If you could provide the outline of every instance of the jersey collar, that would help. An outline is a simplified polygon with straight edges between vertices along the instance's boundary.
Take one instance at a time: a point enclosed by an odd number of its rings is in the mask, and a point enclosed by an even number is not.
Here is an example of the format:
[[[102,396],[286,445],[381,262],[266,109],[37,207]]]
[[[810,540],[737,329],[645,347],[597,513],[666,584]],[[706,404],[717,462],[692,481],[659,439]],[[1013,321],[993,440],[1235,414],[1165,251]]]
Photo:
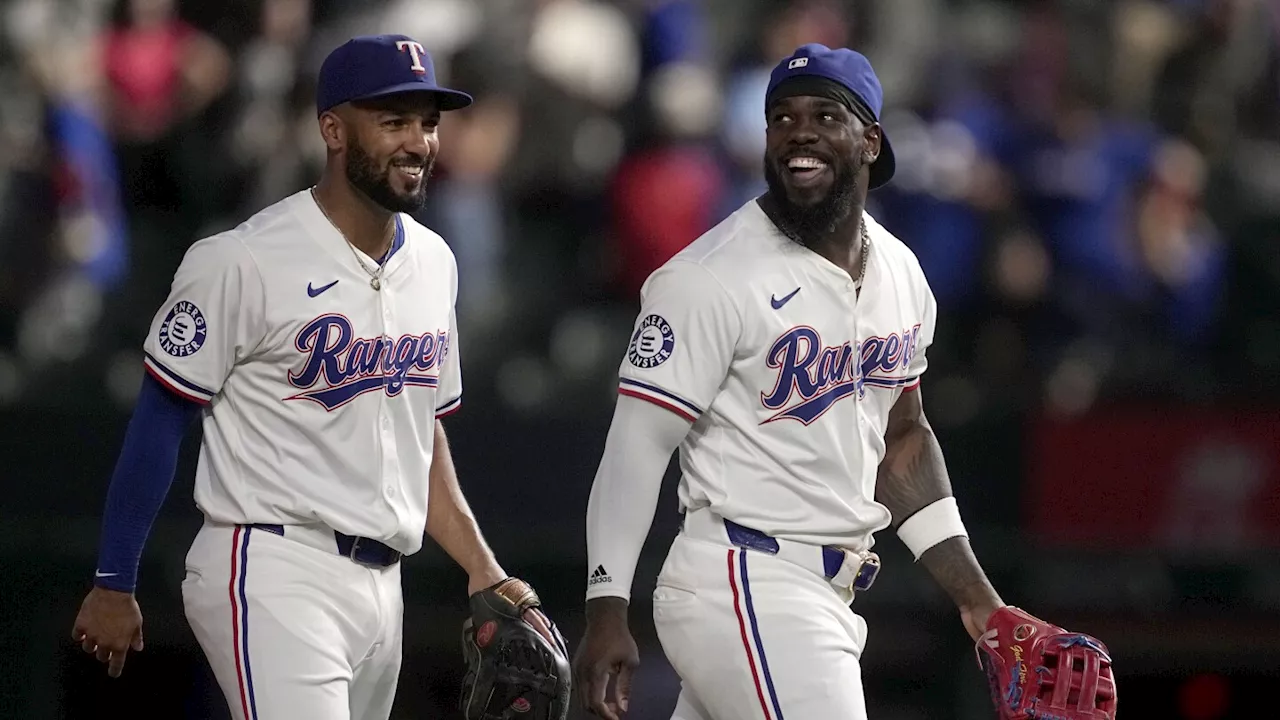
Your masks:
[[[399,213],[395,215],[395,232],[391,248],[381,261],[371,257],[348,243],[339,231],[330,223],[312,197],[308,189],[295,194],[297,212],[310,236],[321,246],[339,263],[355,272],[365,275],[364,271],[355,263],[351,253],[355,251],[371,268],[381,263],[385,268],[382,276],[390,278],[403,263],[409,252],[404,246],[413,244],[407,242],[407,231],[403,214]]]
[[[831,281],[834,285],[841,286],[856,287],[856,280],[847,272],[820,254],[799,243],[792,240],[783,234],[756,200],[752,200],[750,204],[753,212],[770,232],[769,237],[776,242],[779,250],[784,255],[805,262]],[[865,276],[860,287],[866,287],[870,282],[876,262],[874,222],[864,210],[863,222],[867,224],[869,254]]]

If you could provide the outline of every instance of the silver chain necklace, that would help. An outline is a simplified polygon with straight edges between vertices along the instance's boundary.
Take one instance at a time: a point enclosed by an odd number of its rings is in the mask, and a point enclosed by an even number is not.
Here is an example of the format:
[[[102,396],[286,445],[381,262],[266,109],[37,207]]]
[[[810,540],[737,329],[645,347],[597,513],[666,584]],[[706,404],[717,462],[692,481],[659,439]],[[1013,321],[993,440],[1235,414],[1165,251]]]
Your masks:
[[[382,275],[385,269],[385,265],[379,265],[375,268],[370,268],[360,256],[355,247],[328,214],[316,195],[316,188],[312,185],[310,192],[314,202],[332,226],[340,235],[363,270],[371,276],[370,285],[375,291],[380,291],[382,284]]]
[[[865,278],[868,261],[869,249],[869,235],[864,220],[860,224],[860,231],[862,243],[859,275],[855,284],[856,287],[860,290]]]

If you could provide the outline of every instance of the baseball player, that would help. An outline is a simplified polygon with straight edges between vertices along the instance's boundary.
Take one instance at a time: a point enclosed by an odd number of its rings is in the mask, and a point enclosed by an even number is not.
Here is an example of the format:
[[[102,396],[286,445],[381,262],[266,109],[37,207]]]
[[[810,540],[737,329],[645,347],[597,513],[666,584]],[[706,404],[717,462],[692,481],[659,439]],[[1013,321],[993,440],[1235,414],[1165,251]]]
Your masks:
[[[193,495],[206,520],[188,551],[182,592],[186,616],[237,719],[302,718],[313,720],[388,718],[397,686],[402,648],[401,559],[421,549],[424,530],[467,572],[473,608],[484,609],[485,626],[467,631],[477,649],[499,636],[510,642],[512,619],[542,643],[539,649],[564,658],[564,694],[567,701],[568,653],[531,588],[504,572],[485,542],[458,485],[441,419],[460,408],[462,391],[455,312],[457,277],[455,260],[444,240],[406,215],[421,208],[440,141],[436,130],[442,113],[469,106],[470,95],[437,85],[431,58],[419,43],[405,36],[361,36],[340,46],[322,63],[317,90],[318,125],[328,159],[319,183],[266,208],[232,230],[201,240],[189,249],[145,341],[146,376],[107,495],[96,577],[74,623],[73,638],[119,677],[128,652],[143,650],[142,617],[133,594],[138,563],[148,531],[172,481],[181,437],[197,417],[204,429]],[[469,656],[470,681],[494,681],[493,660]],[[537,692],[506,701],[547,706]],[[468,717],[479,717],[484,705],[468,699]]]
[[[587,509],[587,628],[574,662],[577,692],[587,710],[612,720],[626,713],[638,652],[628,628],[627,607],[636,564],[648,532],[670,454],[680,448],[682,529],[670,548],[653,593],[653,618],[663,650],[683,682],[672,718],[680,720],[867,718],[859,662],[867,640],[867,623],[849,608],[856,595],[871,588],[881,563],[872,549],[874,533],[890,526],[955,602],[969,635],[993,652],[1009,653],[1009,638],[989,628],[1005,627],[1010,613],[971,552],[939,446],[922,409],[920,382],[937,317],[934,299],[914,254],[864,211],[867,191],[888,182],[896,168],[892,148],[880,122],[882,88],[868,60],[857,52],[813,44],[800,47],[773,70],[765,97],[767,193],[743,206],[652,274],[642,290],[641,309],[620,369],[620,393]],[[994,666],[1007,684],[1013,660]],[[1078,697],[1101,701],[1076,683]],[[1036,717],[1110,717],[1063,713]]]

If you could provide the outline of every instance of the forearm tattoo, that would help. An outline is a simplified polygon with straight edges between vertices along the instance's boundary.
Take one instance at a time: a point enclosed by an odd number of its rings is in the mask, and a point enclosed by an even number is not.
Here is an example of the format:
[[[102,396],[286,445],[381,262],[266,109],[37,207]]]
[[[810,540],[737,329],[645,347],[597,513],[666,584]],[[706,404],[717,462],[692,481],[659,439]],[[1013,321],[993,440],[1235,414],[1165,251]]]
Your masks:
[[[953,495],[940,445],[931,428],[920,418],[899,423],[886,435],[887,451],[879,469],[875,498],[890,510],[894,528],[916,512],[939,499]],[[921,556],[920,561],[958,607],[1000,603],[999,599],[974,555],[967,537],[954,537],[932,547]]]
[[[952,491],[941,449],[930,427],[922,421],[905,421],[892,428],[886,438],[886,454],[879,468],[875,495],[875,499],[890,511],[895,528],[917,511],[938,500],[951,495]]]

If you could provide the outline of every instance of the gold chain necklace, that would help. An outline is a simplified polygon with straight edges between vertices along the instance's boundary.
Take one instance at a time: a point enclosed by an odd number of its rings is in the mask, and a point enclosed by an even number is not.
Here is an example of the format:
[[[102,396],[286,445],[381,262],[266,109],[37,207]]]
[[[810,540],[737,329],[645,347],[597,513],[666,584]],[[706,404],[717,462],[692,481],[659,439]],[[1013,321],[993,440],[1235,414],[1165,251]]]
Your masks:
[[[370,285],[375,291],[380,291],[382,284],[382,275],[385,269],[385,265],[378,265],[376,269],[371,269],[360,256],[356,248],[332,219],[318,199],[315,186],[311,186],[310,193],[314,202],[332,226],[343,238],[350,251],[363,270],[371,276]]]

